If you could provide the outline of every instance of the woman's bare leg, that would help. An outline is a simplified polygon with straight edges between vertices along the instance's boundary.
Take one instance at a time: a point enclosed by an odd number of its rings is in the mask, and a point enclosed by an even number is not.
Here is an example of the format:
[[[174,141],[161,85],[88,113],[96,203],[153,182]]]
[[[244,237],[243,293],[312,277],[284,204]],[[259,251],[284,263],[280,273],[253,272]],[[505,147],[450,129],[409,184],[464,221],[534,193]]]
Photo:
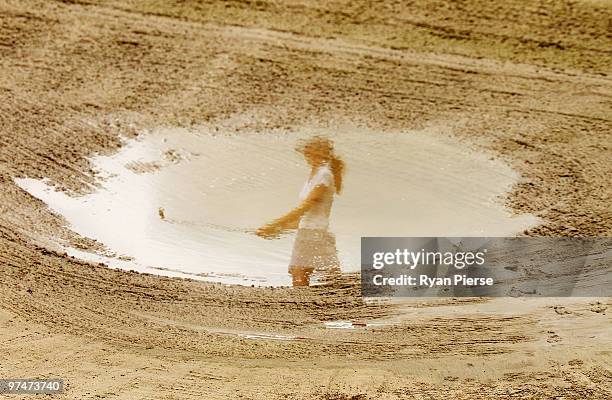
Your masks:
[[[315,269],[311,267],[295,266],[290,266],[289,271],[292,277],[292,282],[293,286],[308,286],[310,283],[310,277],[314,270]]]

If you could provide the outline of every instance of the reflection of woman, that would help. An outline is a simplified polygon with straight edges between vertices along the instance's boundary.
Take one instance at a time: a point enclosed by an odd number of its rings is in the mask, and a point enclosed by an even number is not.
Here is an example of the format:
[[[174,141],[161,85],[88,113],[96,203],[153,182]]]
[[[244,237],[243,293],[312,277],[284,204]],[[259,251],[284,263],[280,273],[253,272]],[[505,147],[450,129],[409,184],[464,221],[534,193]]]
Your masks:
[[[328,231],[329,217],[335,193],[341,193],[344,162],[335,155],[333,149],[333,144],[330,140],[319,137],[314,137],[296,149],[302,153],[311,167],[310,175],[300,194],[300,204],[288,213],[257,230],[257,235],[270,239],[290,229],[298,229],[289,268],[295,286],[304,286],[309,284],[310,275],[315,271],[338,271],[339,267],[334,236]]]

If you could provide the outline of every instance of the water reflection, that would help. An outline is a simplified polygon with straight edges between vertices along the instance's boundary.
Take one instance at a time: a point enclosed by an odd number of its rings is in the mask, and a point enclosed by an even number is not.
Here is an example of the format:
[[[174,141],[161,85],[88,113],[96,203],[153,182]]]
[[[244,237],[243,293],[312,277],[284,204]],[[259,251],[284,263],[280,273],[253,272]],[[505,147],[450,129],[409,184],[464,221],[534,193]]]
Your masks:
[[[317,229],[299,228],[296,237],[289,266],[289,272],[292,278],[292,282],[294,286],[308,286],[313,272],[318,272],[320,276],[318,281],[327,281],[332,279],[340,274],[340,264],[337,255],[335,236],[327,230]]]
[[[319,272],[325,280],[340,274],[340,265],[337,254],[335,235],[329,231],[329,218],[335,195],[339,195],[342,190],[343,176],[345,168],[344,162],[335,154],[332,140],[316,136],[297,146],[296,150],[301,153],[311,168],[310,174],[299,195],[299,204],[289,212],[258,229],[255,234],[267,239],[273,239],[290,230],[297,229],[297,233],[294,244],[288,271],[292,278],[293,286],[309,286],[313,272]]]
[[[57,190],[46,181],[28,178],[15,180],[19,186],[44,202],[56,213],[64,217],[73,231],[102,243],[109,251],[102,254],[82,252],[60,243],[64,250],[75,257],[127,270],[232,284],[263,286],[287,286],[293,279],[287,271],[295,235],[281,235],[286,230],[319,229],[320,234],[297,234],[301,237],[317,236],[328,240],[314,240],[315,246],[300,245],[307,240],[297,239],[292,271],[297,283],[319,281],[322,266],[340,264],[343,272],[359,271],[361,237],[398,236],[511,236],[537,223],[537,218],[527,214],[513,216],[498,200],[519,178],[503,161],[491,160],[489,154],[475,152],[449,139],[430,131],[378,132],[351,127],[334,129],[329,137],[334,143],[319,140],[307,147],[314,130],[307,127],[293,133],[245,134],[218,134],[174,128],[157,130],[130,141],[116,154],[93,157],[90,162],[100,178],[100,188],[86,195],[75,197]],[[320,208],[323,212],[309,212],[309,217],[292,215],[275,226],[265,226],[282,212],[301,205],[296,197],[306,180],[311,181],[319,170],[324,184]],[[297,256],[299,248],[318,247],[313,256],[329,255],[322,261]],[[341,174],[342,164],[333,154],[339,154],[351,173]],[[251,233],[261,226],[260,234],[278,240],[264,240]],[[304,163],[304,151],[315,159]],[[300,143],[300,153],[289,150]],[[332,256],[335,246],[339,263]],[[333,200],[333,218],[328,216]],[[310,177],[304,167],[311,164]]]

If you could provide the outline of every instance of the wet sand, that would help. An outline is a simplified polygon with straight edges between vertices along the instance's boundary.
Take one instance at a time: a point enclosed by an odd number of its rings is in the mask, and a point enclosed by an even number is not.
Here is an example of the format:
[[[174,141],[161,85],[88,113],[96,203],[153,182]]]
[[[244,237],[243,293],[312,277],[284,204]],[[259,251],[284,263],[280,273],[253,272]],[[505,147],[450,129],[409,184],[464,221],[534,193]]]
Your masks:
[[[88,158],[117,153],[123,137],[134,137],[145,129],[210,126],[237,134],[265,134],[271,130],[334,129],[348,124],[382,132],[432,129],[452,136],[458,143],[501,159],[522,177],[504,201],[515,212],[536,214],[544,223],[525,232],[532,235],[611,235],[610,99],[612,87],[608,60],[610,8],[601,2],[555,3],[542,8],[518,2],[471,2],[442,9],[418,4],[401,8],[330,4],[215,3],[202,9],[189,2],[153,9],[152,2],[31,3],[8,1],[0,5],[0,187],[0,344],[0,377],[59,376],[67,380],[66,398],[316,398],[323,399],[408,398],[610,398],[610,299],[550,299],[515,303],[504,300],[434,300],[403,304],[363,304],[353,275],[330,286],[306,289],[278,289],[230,286],[125,272],[73,259],[49,244],[59,240],[86,251],[102,246],[67,229],[65,220],[13,183],[15,178],[47,178],[57,188],[71,194],[88,192],[97,179]],[[324,322],[352,321],[355,329],[329,329]]]

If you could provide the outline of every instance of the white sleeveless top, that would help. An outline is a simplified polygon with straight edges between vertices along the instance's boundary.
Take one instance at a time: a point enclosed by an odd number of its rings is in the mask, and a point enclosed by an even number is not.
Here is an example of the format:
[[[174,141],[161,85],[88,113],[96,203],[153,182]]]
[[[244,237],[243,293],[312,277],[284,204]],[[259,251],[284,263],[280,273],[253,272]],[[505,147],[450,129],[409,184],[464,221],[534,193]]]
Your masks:
[[[314,188],[322,184],[326,189],[320,202],[315,203],[312,208],[305,213],[302,217],[299,224],[299,228],[316,229],[327,229],[329,224],[329,217],[333,200],[333,196],[335,192],[335,187],[333,174],[328,164],[321,164],[315,173],[305,184],[299,196],[300,201],[305,200]]]

